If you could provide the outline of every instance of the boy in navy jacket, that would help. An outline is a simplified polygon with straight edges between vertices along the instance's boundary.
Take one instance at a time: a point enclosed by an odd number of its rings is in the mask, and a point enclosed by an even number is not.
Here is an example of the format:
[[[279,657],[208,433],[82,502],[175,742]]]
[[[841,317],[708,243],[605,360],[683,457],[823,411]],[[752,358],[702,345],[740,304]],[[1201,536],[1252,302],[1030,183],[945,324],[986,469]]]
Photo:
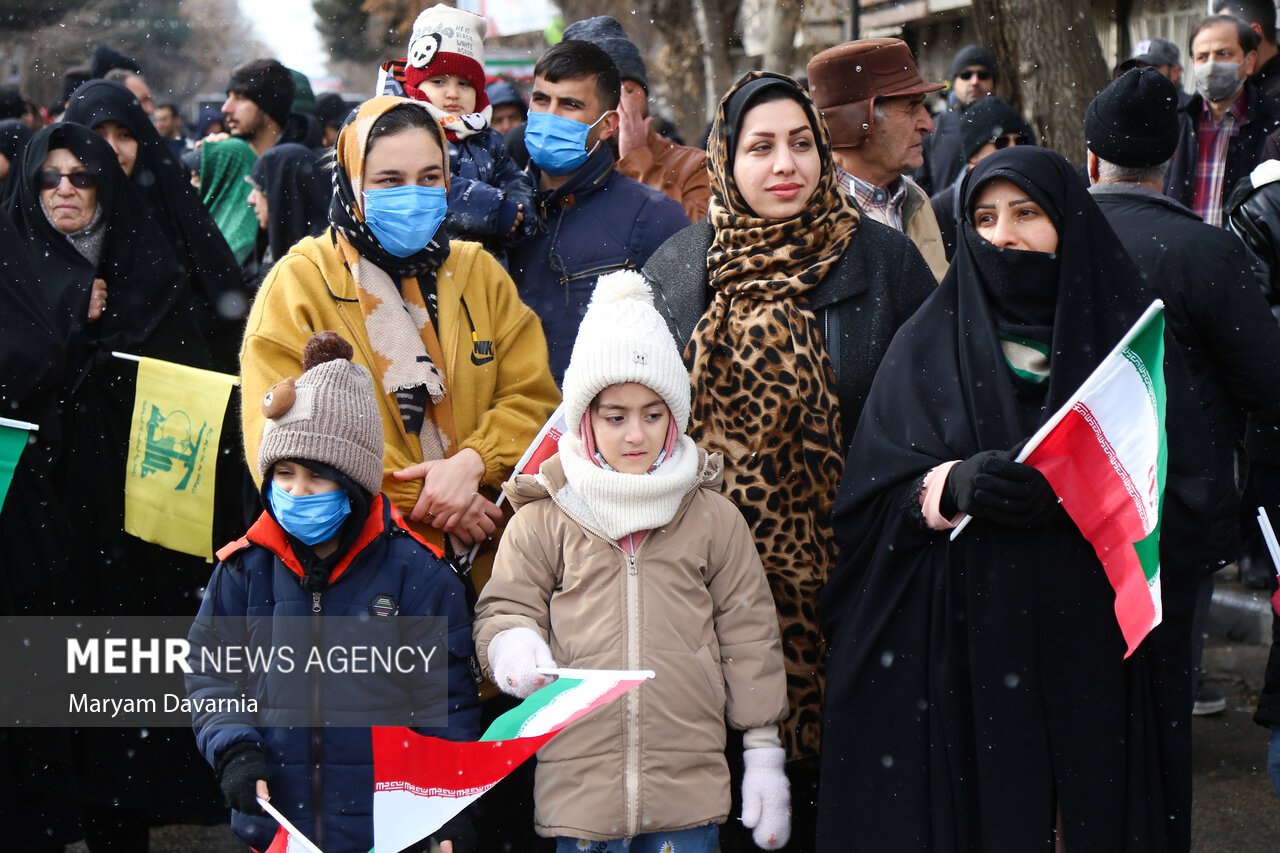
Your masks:
[[[303,376],[276,384],[261,401],[267,418],[259,459],[265,511],[244,537],[222,549],[191,634],[193,673],[186,678],[199,748],[218,776],[238,836],[257,850],[266,850],[278,830],[275,821],[261,811],[255,797],[269,798],[304,833],[325,850],[364,853],[373,847],[373,761],[369,720],[382,714],[404,718],[421,733],[456,740],[475,740],[479,733],[479,701],[472,675],[471,619],[463,584],[441,554],[411,532],[393,505],[381,494],[383,438],[372,379],[366,368],[350,361],[353,348],[334,332],[324,332],[312,338],[304,351]],[[337,667],[307,666],[311,648],[339,648],[345,643],[371,648],[435,648],[429,664],[447,669],[447,702],[424,675],[425,661],[410,669],[356,676]],[[200,651],[230,647],[276,651],[274,666],[208,666]],[[469,850],[473,834],[467,811],[437,833],[460,853]],[[447,637],[417,617],[441,617],[447,621]],[[255,708],[237,699],[259,699]]]

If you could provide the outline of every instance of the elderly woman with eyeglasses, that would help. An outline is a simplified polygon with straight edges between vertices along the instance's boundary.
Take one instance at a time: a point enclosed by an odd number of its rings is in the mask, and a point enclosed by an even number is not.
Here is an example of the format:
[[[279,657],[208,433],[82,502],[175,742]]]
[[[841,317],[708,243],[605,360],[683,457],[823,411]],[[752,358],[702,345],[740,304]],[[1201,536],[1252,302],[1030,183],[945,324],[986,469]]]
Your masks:
[[[208,570],[204,560],[164,549],[124,533],[124,495],[137,366],[112,356],[115,351],[208,368],[210,355],[196,322],[186,274],[156,221],[142,204],[108,143],[84,126],[63,122],[37,132],[27,144],[15,194],[7,203],[15,228],[40,279],[29,283],[65,349],[66,365],[61,387],[54,390],[60,410],[47,432],[61,435],[51,475],[54,498],[74,524],[67,542],[72,580],[65,591],[75,612],[90,615],[194,615]],[[186,730],[85,729],[76,751],[81,814],[88,837],[125,849],[143,849],[147,825],[180,804],[189,820],[213,822],[220,814],[216,785],[197,765],[198,755]]]

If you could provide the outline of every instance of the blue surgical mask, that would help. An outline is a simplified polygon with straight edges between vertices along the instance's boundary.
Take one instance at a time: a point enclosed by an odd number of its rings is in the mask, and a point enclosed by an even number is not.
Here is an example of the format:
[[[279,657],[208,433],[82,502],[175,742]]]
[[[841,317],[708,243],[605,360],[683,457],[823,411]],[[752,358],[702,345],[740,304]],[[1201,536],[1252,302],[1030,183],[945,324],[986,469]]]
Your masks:
[[[582,166],[598,146],[599,142],[589,151],[585,148],[590,130],[610,111],[606,111],[591,125],[545,112],[529,112],[525,132],[525,143],[530,157],[543,173],[557,177],[572,173]]]
[[[324,493],[294,497],[272,480],[269,498],[276,520],[290,534],[309,546],[323,542],[335,536],[351,511],[350,501],[345,490],[341,488]]]
[[[442,187],[425,187],[414,184],[366,191],[363,193],[365,221],[382,247],[396,257],[407,258],[422,250],[431,242],[448,212],[446,190]]]

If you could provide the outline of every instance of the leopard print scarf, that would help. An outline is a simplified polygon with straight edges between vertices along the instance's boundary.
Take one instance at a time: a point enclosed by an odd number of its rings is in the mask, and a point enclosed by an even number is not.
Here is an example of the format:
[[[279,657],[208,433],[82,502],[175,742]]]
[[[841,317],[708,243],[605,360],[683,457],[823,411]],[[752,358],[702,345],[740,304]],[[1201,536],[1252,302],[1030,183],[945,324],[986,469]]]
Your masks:
[[[726,462],[725,493],[745,515],[767,572],[781,624],[791,710],[782,736],[790,758],[816,755],[820,745],[821,701],[824,678],[817,610],[818,595],[836,558],[830,516],[843,463],[841,423],[830,358],[815,314],[806,307],[806,295],[840,259],[858,230],[858,214],[839,190],[826,125],[805,92],[789,77],[752,71],[722,99],[710,137],[708,159],[714,191],[708,217],[716,232],[707,260],[711,301],[690,342],[685,358],[692,364],[693,406],[690,434],[708,452],[722,452]],[[753,92],[737,93],[746,88],[786,88],[809,116],[821,159],[821,178],[805,209],[789,220],[759,218],[746,203],[733,178],[730,150]]]

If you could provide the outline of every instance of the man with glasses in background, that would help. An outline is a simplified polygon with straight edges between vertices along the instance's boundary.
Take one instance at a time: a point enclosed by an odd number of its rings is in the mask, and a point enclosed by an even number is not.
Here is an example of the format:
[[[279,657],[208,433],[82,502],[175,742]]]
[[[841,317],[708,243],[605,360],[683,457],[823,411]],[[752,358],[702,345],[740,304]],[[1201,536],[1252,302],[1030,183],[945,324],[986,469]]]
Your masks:
[[[861,214],[905,234],[916,246],[939,282],[947,270],[947,263],[937,223],[925,192],[907,174],[923,165],[923,149],[934,122],[924,103],[926,94],[945,88],[945,84],[923,81],[909,47],[902,40],[881,38],[852,41],[820,52],[807,65],[811,96],[827,123],[840,184]]]
[[[960,149],[960,130],[962,116],[973,105],[994,94],[997,66],[994,56],[979,45],[971,44],[959,49],[952,62],[950,91],[948,95],[949,108],[937,116],[935,130],[926,143],[924,166],[913,177],[929,194],[935,194],[947,188],[965,169],[965,159]]]
[[[1034,133],[1026,121],[1006,102],[996,97],[986,97],[960,115],[958,149],[966,166],[947,186],[931,196],[931,205],[938,222],[948,262],[952,259],[958,240],[958,224],[961,220],[959,187],[968,171],[988,156],[1011,145],[1036,145]]]

